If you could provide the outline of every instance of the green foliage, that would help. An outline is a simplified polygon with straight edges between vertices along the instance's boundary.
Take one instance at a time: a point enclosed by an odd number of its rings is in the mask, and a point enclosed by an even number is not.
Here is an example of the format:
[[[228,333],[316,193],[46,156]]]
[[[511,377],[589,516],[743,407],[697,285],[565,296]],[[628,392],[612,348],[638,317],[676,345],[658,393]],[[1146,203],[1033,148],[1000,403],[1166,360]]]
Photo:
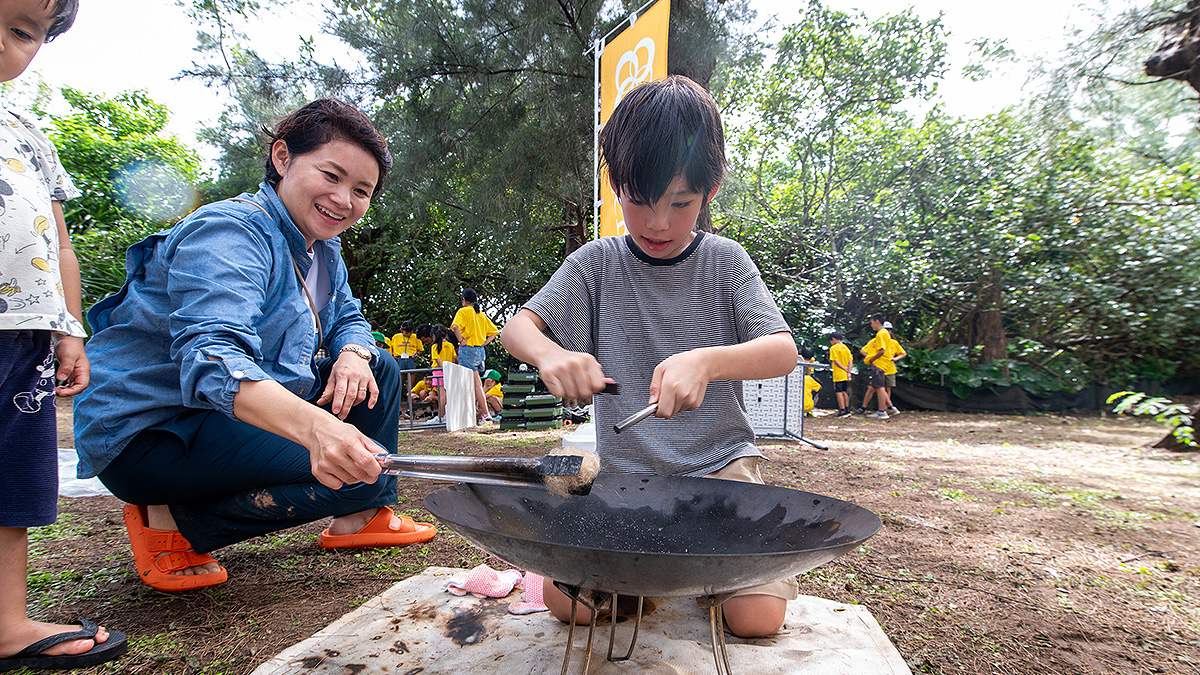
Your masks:
[[[1115,404],[1112,411],[1118,415],[1127,414],[1138,416],[1150,416],[1168,428],[1178,443],[1191,447],[1200,447],[1196,440],[1192,410],[1187,406],[1162,397],[1153,397],[1141,392],[1122,391],[1113,394],[1105,401],[1111,405]]]
[[[64,204],[64,216],[80,261],[84,308],[120,289],[125,277],[125,249],[149,234],[170,225],[197,205],[193,186],[200,178],[200,160],[196,153],[164,130],[170,112],[141,91],[124,92],[108,99],[66,87],[60,91],[74,112],[63,116],[49,116],[50,134],[65,169],[83,195]]]
[[[110,98],[88,94],[72,88],[64,88],[60,91],[74,112],[65,116],[51,117],[50,137],[57,147],[64,167],[83,195],[67,204],[66,217],[69,230],[75,234],[94,228],[118,230],[135,223],[171,222],[196,206],[192,186],[199,180],[200,164],[198,155],[175,138],[164,133],[169,113],[165,106],[156,103],[143,91],[125,92]]]

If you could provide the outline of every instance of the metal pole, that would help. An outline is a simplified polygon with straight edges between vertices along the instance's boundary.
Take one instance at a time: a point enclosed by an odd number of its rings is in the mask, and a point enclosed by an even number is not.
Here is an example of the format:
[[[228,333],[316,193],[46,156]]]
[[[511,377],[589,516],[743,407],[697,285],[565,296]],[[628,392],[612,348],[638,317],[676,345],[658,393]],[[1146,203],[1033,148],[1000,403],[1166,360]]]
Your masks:
[[[604,44],[602,40],[596,40],[593,47],[594,53],[594,83],[593,172],[593,239],[599,239],[600,182],[599,169],[599,141],[601,106],[601,98],[600,65]]]

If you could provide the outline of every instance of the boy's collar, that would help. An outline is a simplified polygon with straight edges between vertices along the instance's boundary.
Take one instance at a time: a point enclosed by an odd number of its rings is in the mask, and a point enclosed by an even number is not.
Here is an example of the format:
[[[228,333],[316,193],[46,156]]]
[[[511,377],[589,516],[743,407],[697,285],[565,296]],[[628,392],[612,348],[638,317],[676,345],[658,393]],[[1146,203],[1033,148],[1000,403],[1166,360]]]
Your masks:
[[[655,258],[648,255],[638,247],[631,234],[626,234],[623,239],[632,254],[640,260],[652,266],[669,266],[677,264],[689,257],[699,246],[706,233],[702,231],[695,231],[693,241],[678,255],[672,258],[665,259]]]

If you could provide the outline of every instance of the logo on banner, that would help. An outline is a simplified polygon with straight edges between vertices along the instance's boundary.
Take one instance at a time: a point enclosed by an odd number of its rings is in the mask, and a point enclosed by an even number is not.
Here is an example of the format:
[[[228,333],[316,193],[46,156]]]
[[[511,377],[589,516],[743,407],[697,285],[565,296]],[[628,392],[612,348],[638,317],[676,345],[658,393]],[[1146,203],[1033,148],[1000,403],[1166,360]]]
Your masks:
[[[639,84],[654,79],[654,68],[655,40],[650,37],[645,37],[631,50],[627,51],[621,56],[616,65],[615,74],[616,93],[614,107],[619,104],[625,95]],[[645,58],[640,57],[644,54]]]

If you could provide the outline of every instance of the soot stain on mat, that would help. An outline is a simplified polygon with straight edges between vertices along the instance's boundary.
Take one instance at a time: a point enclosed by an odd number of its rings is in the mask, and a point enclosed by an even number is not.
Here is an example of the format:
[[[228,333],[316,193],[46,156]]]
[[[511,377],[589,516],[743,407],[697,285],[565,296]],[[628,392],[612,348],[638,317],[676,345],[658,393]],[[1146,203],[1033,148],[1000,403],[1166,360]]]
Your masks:
[[[464,611],[457,611],[447,622],[445,636],[460,646],[475,644],[479,643],[489,632],[488,617],[497,613],[494,608],[485,607],[473,607]]]

